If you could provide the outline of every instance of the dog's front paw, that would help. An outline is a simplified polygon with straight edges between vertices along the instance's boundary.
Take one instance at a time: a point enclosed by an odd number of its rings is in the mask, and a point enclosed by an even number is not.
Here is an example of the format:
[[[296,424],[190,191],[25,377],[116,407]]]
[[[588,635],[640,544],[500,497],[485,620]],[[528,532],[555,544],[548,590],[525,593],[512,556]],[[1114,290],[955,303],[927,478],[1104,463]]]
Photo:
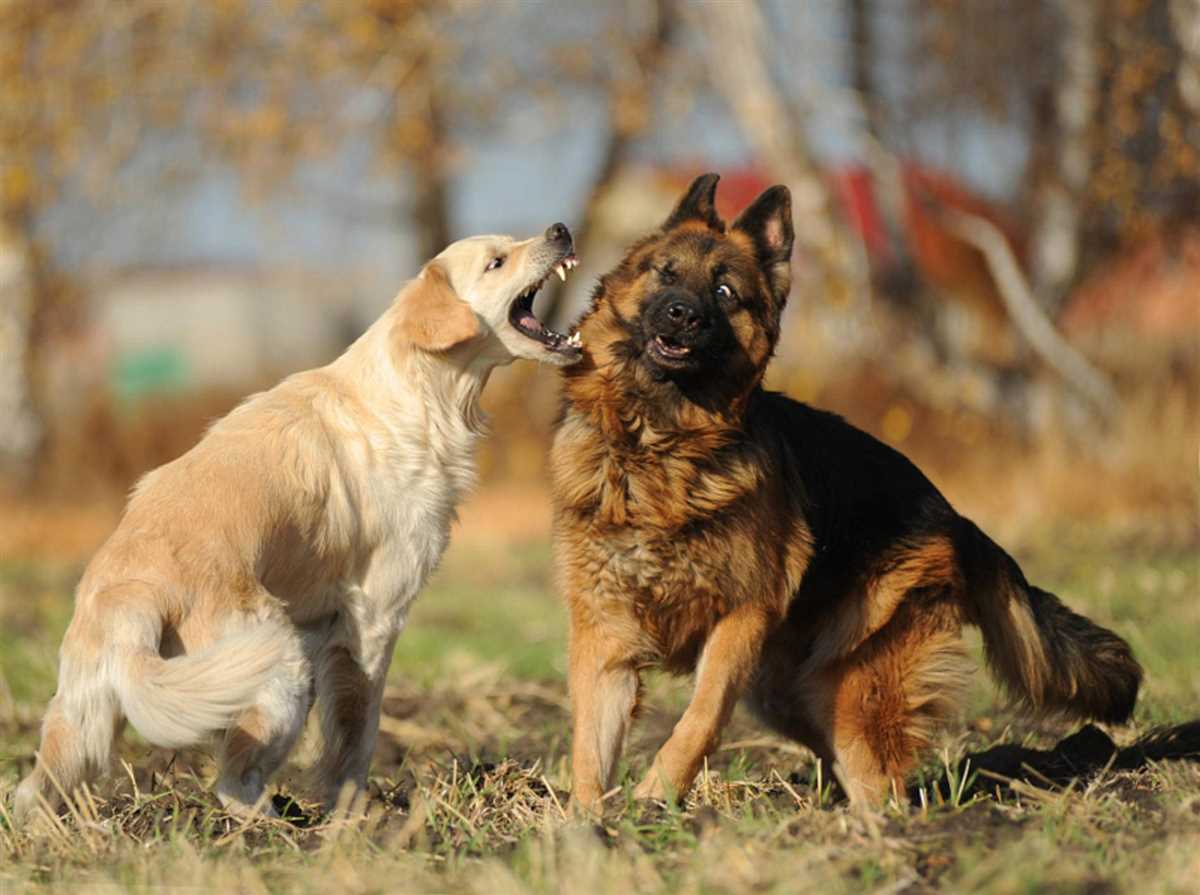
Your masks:
[[[243,799],[218,791],[217,795],[225,811],[229,814],[242,820],[269,819],[278,819],[280,816],[274,804],[273,799],[265,794],[255,800]]]
[[[570,813],[574,819],[584,821],[594,821],[602,817],[604,808],[604,793],[597,787],[581,787],[575,788],[572,792],[569,804]]]
[[[652,768],[645,778],[641,781],[635,790],[633,796],[636,801],[643,802],[657,802],[668,803],[674,801],[676,797],[676,792],[666,779],[656,768]]]

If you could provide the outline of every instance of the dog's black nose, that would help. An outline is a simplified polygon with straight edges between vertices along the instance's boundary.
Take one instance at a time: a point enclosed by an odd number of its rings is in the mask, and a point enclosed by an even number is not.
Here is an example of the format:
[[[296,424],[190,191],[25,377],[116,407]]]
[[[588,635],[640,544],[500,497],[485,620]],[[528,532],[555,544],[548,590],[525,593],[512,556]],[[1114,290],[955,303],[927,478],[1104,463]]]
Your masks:
[[[668,318],[680,329],[686,331],[694,331],[701,327],[703,320],[703,314],[694,304],[676,301],[668,305],[666,312]]]
[[[719,313],[712,299],[677,287],[671,287],[658,294],[644,313],[653,334],[663,335],[668,334],[685,337],[692,342],[712,332]]]
[[[570,244],[572,240],[571,234],[568,228],[562,223],[555,223],[545,230],[545,238],[549,241]]]

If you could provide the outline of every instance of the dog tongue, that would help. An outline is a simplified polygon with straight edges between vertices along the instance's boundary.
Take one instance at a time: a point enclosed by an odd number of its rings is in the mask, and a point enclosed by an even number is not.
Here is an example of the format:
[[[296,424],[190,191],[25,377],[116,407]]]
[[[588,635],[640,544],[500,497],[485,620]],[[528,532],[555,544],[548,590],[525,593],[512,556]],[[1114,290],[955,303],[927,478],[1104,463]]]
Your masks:
[[[540,320],[533,314],[532,310],[525,310],[517,317],[515,322],[523,327],[540,333],[544,328]]]

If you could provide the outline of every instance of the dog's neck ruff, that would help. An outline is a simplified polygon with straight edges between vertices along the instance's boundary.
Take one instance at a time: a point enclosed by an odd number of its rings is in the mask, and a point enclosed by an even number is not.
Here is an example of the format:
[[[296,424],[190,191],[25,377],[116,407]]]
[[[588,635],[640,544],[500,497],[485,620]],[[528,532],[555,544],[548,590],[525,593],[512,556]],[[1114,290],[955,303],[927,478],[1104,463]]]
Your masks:
[[[681,394],[665,396],[654,393],[672,388],[671,384],[649,382],[649,373],[635,366],[636,362],[613,358],[604,367],[581,371],[577,376],[572,367],[564,368],[564,393],[567,415],[573,414],[588,422],[613,447],[641,451],[670,453],[683,449],[686,454],[690,442],[702,441],[708,449],[727,446],[740,440],[742,431],[738,422],[694,404]]]
[[[471,346],[465,346],[444,354],[433,354],[417,350],[405,359],[404,372],[423,381],[427,387],[426,393],[431,410],[436,404],[441,412],[429,414],[431,424],[453,421],[462,423],[471,436],[478,437],[486,434],[486,418],[480,406],[481,393],[498,362],[482,354],[469,354]]]
[[[399,443],[419,446],[432,462],[449,474],[455,484],[452,503],[457,503],[476,483],[475,449],[480,438],[486,434],[486,419],[480,407],[481,394],[493,369],[507,361],[486,350],[481,339],[446,352],[431,352],[405,347],[399,349],[391,335],[389,315],[385,313],[333,366],[354,371],[350,373],[360,385],[359,397],[387,428],[401,427],[408,433]]]

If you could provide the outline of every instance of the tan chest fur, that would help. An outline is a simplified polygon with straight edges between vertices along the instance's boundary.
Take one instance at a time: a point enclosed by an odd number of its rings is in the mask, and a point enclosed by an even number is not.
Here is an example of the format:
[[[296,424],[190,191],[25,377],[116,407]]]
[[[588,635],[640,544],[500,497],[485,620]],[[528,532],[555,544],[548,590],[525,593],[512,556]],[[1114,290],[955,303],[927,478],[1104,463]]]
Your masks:
[[[679,671],[689,671],[714,624],[736,606],[757,600],[777,607],[781,615],[789,594],[787,540],[780,530],[771,531],[773,495],[767,489],[762,458],[753,446],[729,441],[713,450],[711,436],[667,441],[645,427],[636,427],[627,446],[604,436],[584,418],[571,416],[560,427],[551,456],[556,496],[556,543],[566,591],[575,611],[585,611],[643,661]]]

